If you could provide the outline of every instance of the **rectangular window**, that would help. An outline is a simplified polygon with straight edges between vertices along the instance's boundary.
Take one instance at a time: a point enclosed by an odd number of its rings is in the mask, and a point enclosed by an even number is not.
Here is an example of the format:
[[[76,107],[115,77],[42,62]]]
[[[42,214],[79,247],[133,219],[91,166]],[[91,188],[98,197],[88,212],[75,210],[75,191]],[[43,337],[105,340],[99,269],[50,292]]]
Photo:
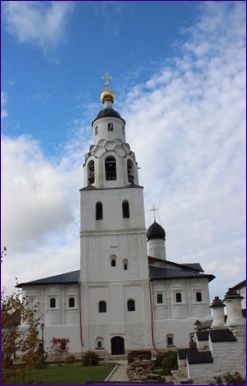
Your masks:
[[[182,301],[182,296],[181,292],[177,292],[176,295],[176,303],[181,303]]]
[[[50,298],[50,308],[56,308],[56,298]]]
[[[163,302],[163,294],[162,293],[158,293],[157,296],[157,304],[162,304]]]
[[[69,306],[70,308],[74,308],[75,306],[75,298],[74,297],[70,297],[69,300]]]
[[[200,292],[196,292],[196,301],[198,302],[202,302],[202,293]]]

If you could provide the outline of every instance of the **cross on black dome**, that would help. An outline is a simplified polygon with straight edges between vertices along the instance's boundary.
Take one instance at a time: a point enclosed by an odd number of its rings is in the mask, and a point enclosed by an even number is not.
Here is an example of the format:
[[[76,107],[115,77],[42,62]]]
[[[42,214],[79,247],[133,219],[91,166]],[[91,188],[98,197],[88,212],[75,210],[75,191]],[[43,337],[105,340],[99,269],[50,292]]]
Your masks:
[[[148,229],[146,234],[147,236],[147,240],[157,239],[161,239],[165,240],[166,236],[166,233],[162,226],[160,225],[155,221],[154,222]]]

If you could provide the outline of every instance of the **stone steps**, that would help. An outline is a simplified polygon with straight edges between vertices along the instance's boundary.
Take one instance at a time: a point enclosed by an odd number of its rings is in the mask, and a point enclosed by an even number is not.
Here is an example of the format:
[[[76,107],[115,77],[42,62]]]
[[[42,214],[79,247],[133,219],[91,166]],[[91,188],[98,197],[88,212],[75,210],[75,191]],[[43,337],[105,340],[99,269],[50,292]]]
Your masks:
[[[193,382],[181,372],[179,371],[181,370],[173,370],[172,373],[172,377],[174,380],[176,385],[177,384],[190,384]]]

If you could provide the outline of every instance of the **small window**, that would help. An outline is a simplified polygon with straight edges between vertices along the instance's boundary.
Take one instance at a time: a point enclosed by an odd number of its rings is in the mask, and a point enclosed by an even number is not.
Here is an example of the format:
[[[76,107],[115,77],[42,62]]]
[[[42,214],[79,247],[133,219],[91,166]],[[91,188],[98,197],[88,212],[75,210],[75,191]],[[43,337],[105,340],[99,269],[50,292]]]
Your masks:
[[[123,125],[122,127],[123,135],[125,135],[125,126]]]
[[[162,293],[158,293],[157,296],[157,304],[162,304],[163,302],[163,294]]]
[[[96,205],[96,212],[95,217],[96,215],[96,220],[102,220],[103,218],[103,206],[101,202],[97,202]]]
[[[105,159],[105,168],[106,180],[115,180],[117,179],[116,174],[116,161],[114,157],[110,156]]]
[[[98,307],[99,313],[105,313],[107,309],[106,304],[106,302],[104,301],[100,301],[99,304],[99,309]]]
[[[95,167],[94,162],[92,159],[88,164],[88,183],[89,185],[94,183],[95,181]]]
[[[132,185],[134,182],[134,173],[133,162],[129,159],[127,162],[127,166],[128,182],[130,182]]]
[[[133,299],[129,299],[127,302],[127,310],[130,311],[135,311],[135,301]]]
[[[99,134],[98,133],[98,126],[96,126],[95,129],[95,135]]]
[[[128,201],[123,201],[122,206],[122,212],[123,218],[129,218],[130,216],[129,205]]]
[[[124,270],[128,270],[128,259],[124,259],[123,262],[123,268]]]
[[[113,255],[111,256],[110,257],[110,261],[111,267],[116,267],[116,257],[117,256]]]
[[[176,301],[177,303],[181,303],[182,301],[182,294],[179,292],[177,292],[176,295]]]
[[[75,298],[74,297],[70,297],[69,300],[69,306],[70,308],[74,308],[75,306]]]
[[[173,334],[169,334],[168,336],[167,334],[167,346],[174,346],[174,338]]]
[[[50,308],[56,308],[56,299],[54,298],[50,298]]]
[[[198,302],[202,302],[202,293],[200,292],[196,292],[196,301]]]
[[[104,344],[103,343],[104,341],[102,337],[97,337],[99,338],[96,338],[95,346],[97,350],[98,349],[99,350],[104,348]]]
[[[108,123],[108,131],[113,131],[113,124],[112,123]]]

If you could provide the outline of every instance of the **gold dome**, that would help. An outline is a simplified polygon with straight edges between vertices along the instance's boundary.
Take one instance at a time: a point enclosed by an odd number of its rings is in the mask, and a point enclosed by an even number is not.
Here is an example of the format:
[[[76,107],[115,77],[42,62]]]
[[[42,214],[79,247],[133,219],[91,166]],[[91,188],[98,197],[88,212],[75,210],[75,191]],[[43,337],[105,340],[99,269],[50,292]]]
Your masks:
[[[109,101],[113,103],[115,98],[115,96],[113,92],[109,89],[106,89],[101,93],[101,97],[100,98],[102,102],[103,103],[107,101]]]

